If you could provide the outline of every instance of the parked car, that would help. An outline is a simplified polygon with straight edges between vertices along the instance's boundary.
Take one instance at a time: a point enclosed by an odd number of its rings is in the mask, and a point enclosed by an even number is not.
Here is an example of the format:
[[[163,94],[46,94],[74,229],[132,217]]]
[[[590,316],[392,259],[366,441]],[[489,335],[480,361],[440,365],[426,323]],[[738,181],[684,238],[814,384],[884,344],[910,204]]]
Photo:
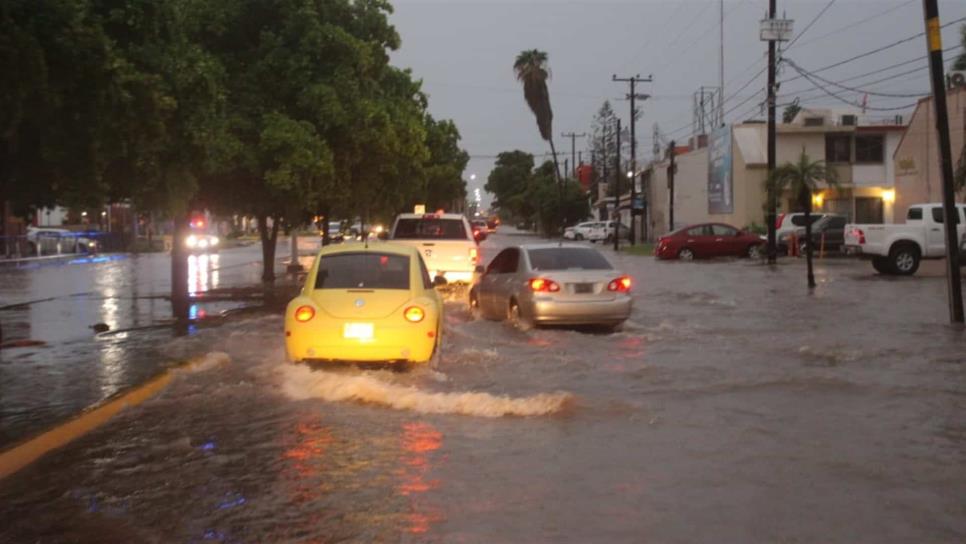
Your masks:
[[[593,221],[580,223],[572,227],[565,228],[562,236],[566,239],[578,241],[587,240],[593,242],[601,241],[608,242],[613,241],[613,236],[616,222],[612,221]],[[620,224],[617,228],[622,239],[629,239],[630,229],[625,224]]]
[[[432,278],[442,277],[449,283],[468,284],[472,281],[475,267],[478,261],[480,253],[478,245],[473,236],[473,230],[467,219],[461,214],[444,214],[400,214],[396,219],[388,237],[391,241],[417,248],[425,260]]]
[[[848,253],[857,254],[862,258],[871,260],[875,270],[883,274],[912,275],[917,271],[922,259],[937,259],[945,257],[946,249],[943,207],[941,203],[915,204],[908,208],[905,224],[848,224],[845,228],[845,248]],[[966,204],[956,204],[958,237],[963,236],[966,228]]]
[[[845,226],[848,220],[845,216],[828,214],[811,225],[813,251],[818,251],[822,248],[828,252],[841,251],[844,245],[844,238]],[[806,250],[805,243],[806,231],[804,227],[787,232],[778,239],[778,247],[780,252],[788,252],[794,235],[794,241],[797,246],[798,254],[803,256]]]
[[[805,228],[805,214],[802,212],[793,212],[789,213],[782,213],[777,216],[776,221],[776,240],[780,239],[784,236],[793,232],[800,228]],[[831,214],[819,212],[810,214],[810,218],[813,224],[826,216]]]
[[[727,256],[758,258],[762,255],[765,243],[759,235],[741,230],[729,225],[720,223],[708,223],[687,226],[659,239],[655,254],[659,258],[689,260],[700,258]]]
[[[616,329],[629,317],[632,306],[630,291],[633,282],[631,278],[617,270],[595,249],[587,246],[547,244],[534,244],[509,247],[498,253],[486,268],[479,267],[480,278],[469,291],[469,303],[472,310],[483,318],[509,321],[523,331],[537,325],[551,324],[570,325],[598,325]]]
[[[300,294],[288,304],[285,314],[285,342],[288,359],[293,362],[318,361],[417,363],[427,362],[439,354],[443,304],[417,248],[395,244],[380,244],[366,248],[358,244],[328,245],[318,253]]]

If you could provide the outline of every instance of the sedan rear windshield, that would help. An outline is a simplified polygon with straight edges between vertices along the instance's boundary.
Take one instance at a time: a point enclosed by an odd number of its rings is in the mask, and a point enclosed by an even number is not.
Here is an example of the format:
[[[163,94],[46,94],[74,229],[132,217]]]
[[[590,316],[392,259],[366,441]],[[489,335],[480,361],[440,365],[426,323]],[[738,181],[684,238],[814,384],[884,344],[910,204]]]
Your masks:
[[[612,268],[606,259],[594,249],[586,248],[545,248],[527,250],[532,269],[537,271],[558,270],[607,270]]]
[[[467,235],[463,221],[459,219],[425,218],[402,218],[397,222],[392,239],[429,239],[452,240],[467,240]]]
[[[410,289],[410,269],[408,256],[373,252],[368,253],[346,253],[324,256],[320,260],[314,289]]]

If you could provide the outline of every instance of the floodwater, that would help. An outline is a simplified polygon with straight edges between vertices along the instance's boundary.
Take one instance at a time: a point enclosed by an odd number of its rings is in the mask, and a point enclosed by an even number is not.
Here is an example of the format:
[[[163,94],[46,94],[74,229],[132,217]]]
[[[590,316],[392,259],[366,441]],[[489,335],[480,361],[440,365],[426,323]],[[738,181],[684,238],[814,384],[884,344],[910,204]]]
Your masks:
[[[944,279],[935,277],[885,278],[874,276],[868,263],[830,260],[817,264],[818,289],[807,295],[803,266],[790,258],[774,270],[748,261],[677,263],[605,252],[617,265],[635,277],[635,309],[623,332],[607,335],[560,329],[518,332],[496,322],[474,321],[458,301],[447,302],[443,360],[438,369],[418,368],[406,373],[348,368],[314,370],[284,364],[281,315],[264,315],[238,320],[200,334],[212,360],[228,362],[181,374],[162,394],[0,483],[0,542],[652,542],[656,543],[731,542],[963,542],[966,536],[966,336],[946,323]],[[526,239],[498,234],[483,246],[490,258],[496,246]]]
[[[188,267],[189,293],[202,298],[189,309],[197,324],[186,338],[176,338],[170,326],[170,260],[168,254],[111,254],[83,257],[69,261],[0,267],[0,313],[4,343],[15,339],[36,344],[0,350],[0,449],[64,419],[135,384],[141,383],[169,365],[203,350],[210,339],[198,333],[223,312],[254,303],[246,300],[204,300],[204,296],[231,288],[257,285],[261,274],[260,247],[256,245],[226,250],[214,254],[189,256]],[[111,329],[98,335],[91,327],[100,322]],[[302,250],[318,242],[305,237]],[[278,256],[289,257],[280,243]]]

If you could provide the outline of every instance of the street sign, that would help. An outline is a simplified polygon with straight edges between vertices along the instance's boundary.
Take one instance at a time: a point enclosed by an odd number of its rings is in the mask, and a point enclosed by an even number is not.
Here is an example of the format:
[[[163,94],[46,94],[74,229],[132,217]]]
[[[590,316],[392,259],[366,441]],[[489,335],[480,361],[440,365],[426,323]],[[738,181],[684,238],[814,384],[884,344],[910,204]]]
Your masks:
[[[793,32],[793,20],[787,19],[764,19],[760,21],[760,41],[789,41]]]

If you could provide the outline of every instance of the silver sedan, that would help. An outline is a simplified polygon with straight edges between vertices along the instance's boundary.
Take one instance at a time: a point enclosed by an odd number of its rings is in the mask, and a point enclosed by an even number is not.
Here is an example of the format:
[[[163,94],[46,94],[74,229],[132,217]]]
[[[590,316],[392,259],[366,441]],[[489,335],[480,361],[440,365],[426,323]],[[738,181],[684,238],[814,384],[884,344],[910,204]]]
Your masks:
[[[473,313],[488,319],[507,320],[524,331],[535,325],[599,325],[616,330],[630,315],[632,304],[630,293],[632,279],[618,271],[595,249],[585,246],[546,244],[534,244],[509,247],[497,254],[486,269],[478,268],[478,279],[469,292],[469,303]]]

